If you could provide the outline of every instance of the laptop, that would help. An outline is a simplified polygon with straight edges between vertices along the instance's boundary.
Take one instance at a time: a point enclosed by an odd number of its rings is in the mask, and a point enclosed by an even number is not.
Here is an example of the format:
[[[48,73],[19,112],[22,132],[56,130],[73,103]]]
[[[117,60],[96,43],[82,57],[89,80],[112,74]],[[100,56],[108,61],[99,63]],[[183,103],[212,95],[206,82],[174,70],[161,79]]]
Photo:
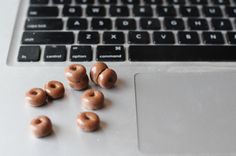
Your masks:
[[[0,84],[1,105],[0,112],[0,156],[40,156],[44,155],[71,156],[81,155],[86,156],[112,156],[191,155],[236,155],[236,63],[236,0],[230,0],[19,0],[7,0],[0,5],[0,39],[1,43],[0,74],[1,79]],[[86,133],[80,130],[76,124],[76,117],[78,113],[86,111],[81,106],[80,96],[84,91],[76,91],[70,88],[64,76],[64,70],[68,65],[76,63],[84,65],[88,73],[92,65],[98,61],[104,62],[117,72],[118,79],[114,89],[103,89],[95,85],[90,80],[90,87],[102,91],[105,96],[105,108],[96,112],[101,119],[100,129],[93,133]],[[42,107],[33,108],[26,104],[23,96],[27,90],[34,87],[43,87],[49,80],[57,80],[64,83],[67,92],[63,99],[51,102]],[[53,122],[53,134],[47,138],[38,139],[32,136],[29,127],[30,120],[39,115],[47,115]]]

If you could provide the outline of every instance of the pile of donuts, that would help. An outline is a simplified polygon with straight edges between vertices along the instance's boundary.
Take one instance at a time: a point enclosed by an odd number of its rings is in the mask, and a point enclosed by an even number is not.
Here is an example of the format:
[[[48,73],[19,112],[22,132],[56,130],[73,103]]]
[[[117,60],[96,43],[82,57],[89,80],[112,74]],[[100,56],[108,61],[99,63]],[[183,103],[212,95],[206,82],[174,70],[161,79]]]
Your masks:
[[[69,86],[75,90],[84,91],[81,97],[81,101],[82,107],[88,110],[96,110],[104,108],[104,99],[105,99],[104,95],[101,91],[94,89],[89,89],[89,78],[86,69],[83,65],[79,64],[72,64],[65,69],[65,76],[68,82]],[[50,81],[44,85],[44,88],[33,88],[26,92],[25,97],[27,103],[34,107],[39,107],[44,105],[48,103],[49,101],[63,98],[65,93],[65,87],[61,82],[57,81]],[[113,88],[117,80],[117,75],[115,71],[109,68],[105,63],[101,62],[96,62],[92,67],[90,71],[90,77],[91,81],[102,88],[109,89]],[[77,115],[76,121],[79,128],[86,132],[93,132],[99,129],[100,125],[100,118],[96,113],[92,112],[82,112]],[[53,132],[53,125],[50,119],[46,116],[42,115],[35,118],[31,121],[30,125],[32,133],[37,137],[40,138],[48,136]]]

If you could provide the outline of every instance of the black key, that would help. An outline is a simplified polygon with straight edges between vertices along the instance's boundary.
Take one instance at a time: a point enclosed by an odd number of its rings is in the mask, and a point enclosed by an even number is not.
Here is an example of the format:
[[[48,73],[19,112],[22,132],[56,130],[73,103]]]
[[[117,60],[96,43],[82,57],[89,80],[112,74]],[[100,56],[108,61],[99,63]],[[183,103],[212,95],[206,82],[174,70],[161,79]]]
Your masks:
[[[30,3],[33,4],[48,4],[49,2],[49,0],[30,0]]]
[[[163,0],[145,0],[143,1],[147,4],[163,4]]]
[[[208,0],[190,0],[191,5],[192,4],[199,5],[207,5],[208,4]]]
[[[71,47],[70,56],[70,61],[76,62],[87,61],[92,61],[93,54],[92,47],[90,46],[73,46]]]
[[[62,30],[63,28],[63,23],[61,19],[49,19],[33,18],[28,18],[26,21],[25,26],[25,30]]]
[[[144,18],[140,19],[140,25],[142,29],[149,30],[160,30],[161,26],[160,21],[157,19],[147,18]]]
[[[21,46],[19,52],[18,57],[18,61],[21,62],[36,62],[40,60],[41,50],[40,46]]]
[[[95,0],[76,0],[76,3],[79,4],[94,4]]]
[[[99,3],[104,4],[116,4],[117,2],[117,0],[99,0]]]
[[[185,17],[198,17],[200,15],[199,11],[197,7],[193,7],[189,6],[187,7],[181,6],[180,9],[180,13]]]
[[[139,32],[131,31],[128,36],[129,38],[129,43],[132,44],[149,44],[150,42],[150,37],[148,33],[149,32]]]
[[[236,61],[236,46],[202,46],[196,45],[198,46],[130,46],[129,51],[129,60],[132,61]]]
[[[203,7],[203,13],[208,17],[221,17],[222,16],[222,12],[220,8],[221,7]]]
[[[88,27],[88,23],[87,19],[77,18],[72,18],[68,19],[67,25],[67,29],[72,30],[86,30]]]
[[[177,18],[168,18],[164,19],[164,22],[166,29],[175,30],[184,30],[184,28],[185,28],[183,19]]]
[[[92,18],[91,25],[92,29],[97,30],[108,30],[112,29],[112,23],[111,19],[105,18],[94,18],[93,20]]]
[[[98,46],[97,49],[97,56],[96,54],[97,61],[125,61],[125,50],[123,46]]]
[[[123,32],[104,32],[103,36],[103,40],[105,44],[124,44],[125,42],[125,37]]]
[[[135,30],[137,26],[136,23],[137,22],[133,19],[117,19],[116,21],[116,25],[117,29],[122,30]]]
[[[203,39],[205,44],[224,44],[224,40],[223,36],[221,32],[203,32]]]
[[[200,42],[199,37],[197,32],[178,32],[178,39],[180,44],[199,44]]]
[[[82,16],[82,8],[79,6],[64,6],[63,11],[63,15],[66,16],[78,16],[76,17]]]
[[[90,16],[106,16],[106,11],[105,7],[101,6],[88,6],[86,10],[87,15]]]
[[[58,8],[56,7],[43,7],[39,6],[41,7],[30,7],[28,11],[28,16],[31,17],[54,17],[58,16],[59,12]]]
[[[71,2],[71,0],[53,0],[53,3],[56,4],[70,4]]]
[[[209,26],[206,20],[207,19],[203,19],[197,18],[195,19],[188,19],[188,26],[189,26],[191,30],[208,30],[209,28]]]
[[[67,51],[66,47],[64,46],[46,46],[44,56],[44,61],[47,62],[61,62],[66,61]]]
[[[74,34],[71,32],[24,32],[23,35],[22,40],[22,44],[73,44],[74,42]]]
[[[137,5],[140,4],[140,0],[120,0],[123,2],[121,3],[128,4],[133,4]]]
[[[228,0],[212,0],[214,4],[221,5],[229,5],[230,3],[230,1]]]
[[[228,42],[231,44],[236,44],[236,32],[228,32],[227,34]]]
[[[184,5],[186,3],[185,0],[167,0],[169,4],[175,4]]]
[[[226,12],[229,17],[236,17],[236,7],[226,7],[225,10],[226,8]]]
[[[148,17],[153,16],[153,11],[151,7],[149,6],[134,6],[133,11],[134,15],[137,16],[142,16],[140,17],[144,16],[143,17],[147,16]]]
[[[157,14],[162,17],[167,17],[176,16],[176,9],[172,6],[158,6],[157,9]]]
[[[79,43],[84,44],[98,44],[100,41],[99,37],[99,33],[97,32],[92,32],[80,31],[79,34],[78,39]]]
[[[232,30],[233,28],[231,23],[230,20],[226,19],[212,19],[212,21],[211,21],[213,26],[215,30]]]
[[[110,12],[111,16],[121,16],[119,17],[129,16],[129,10],[127,6],[111,6],[110,8]]]
[[[171,32],[154,32],[153,37],[155,45],[156,44],[174,44],[175,42],[175,38],[173,33]]]

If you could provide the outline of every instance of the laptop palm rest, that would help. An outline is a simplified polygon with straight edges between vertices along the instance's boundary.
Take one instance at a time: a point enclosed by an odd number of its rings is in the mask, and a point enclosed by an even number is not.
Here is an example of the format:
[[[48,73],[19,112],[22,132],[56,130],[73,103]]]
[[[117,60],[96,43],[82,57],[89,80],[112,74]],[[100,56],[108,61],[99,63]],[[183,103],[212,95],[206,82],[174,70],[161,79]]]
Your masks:
[[[236,72],[193,72],[156,72],[158,73],[138,74],[135,76],[136,96],[137,111],[138,133],[139,147],[140,151],[145,153],[164,154],[219,154],[221,155],[236,154]]]

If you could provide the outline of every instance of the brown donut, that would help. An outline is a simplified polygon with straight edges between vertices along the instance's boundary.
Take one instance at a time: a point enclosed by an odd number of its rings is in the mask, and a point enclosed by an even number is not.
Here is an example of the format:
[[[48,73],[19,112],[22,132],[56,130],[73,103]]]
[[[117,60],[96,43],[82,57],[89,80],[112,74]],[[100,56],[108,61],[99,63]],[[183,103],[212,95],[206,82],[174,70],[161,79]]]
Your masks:
[[[81,98],[82,104],[82,106],[86,109],[93,110],[97,110],[102,108],[104,105],[104,97],[103,93],[97,90],[91,89],[86,91],[82,94]]]
[[[83,131],[88,132],[92,132],[98,130],[100,125],[100,120],[97,114],[96,114],[92,112],[84,112],[80,114],[77,117],[77,124]]]
[[[25,98],[31,105],[31,106],[36,107],[37,107],[41,106],[45,104],[47,99],[47,95],[45,91],[43,89],[39,88],[32,88],[34,89],[30,89],[27,93],[26,91]]]
[[[65,92],[65,90],[64,86],[61,82],[57,81],[50,81],[46,84],[45,85],[45,89],[48,96],[53,99],[58,99],[63,97]]]
[[[69,80],[69,83],[70,87],[76,90],[86,90],[84,89],[88,88],[89,84],[89,79],[87,75],[82,79],[81,80],[81,81],[74,83],[76,82],[70,82]]]
[[[81,81],[83,79],[85,78],[83,77],[87,76],[86,72],[86,68],[83,65],[77,64],[73,64],[69,66],[65,69],[65,74],[67,79],[71,82],[75,82],[74,83]]]
[[[39,138],[44,137],[45,137],[51,134],[53,130],[52,129],[52,124],[50,120],[47,116],[40,116],[36,118],[31,121],[30,126],[32,132],[35,136]]]
[[[98,83],[100,87],[104,88],[109,89],[113,87],[114,87],[115,84],[117,80],[117,75],[115,71],[111,69],[108,68],[106,69],[99,75],[98,79]]]
[[[92,67],[90,71],[90,77],[92,81],[96,84],[98,84],[97,80],[99,75],[107,68],[109,67],[104,63],[102,62],[98,62],[96,63],[92,66]]]

